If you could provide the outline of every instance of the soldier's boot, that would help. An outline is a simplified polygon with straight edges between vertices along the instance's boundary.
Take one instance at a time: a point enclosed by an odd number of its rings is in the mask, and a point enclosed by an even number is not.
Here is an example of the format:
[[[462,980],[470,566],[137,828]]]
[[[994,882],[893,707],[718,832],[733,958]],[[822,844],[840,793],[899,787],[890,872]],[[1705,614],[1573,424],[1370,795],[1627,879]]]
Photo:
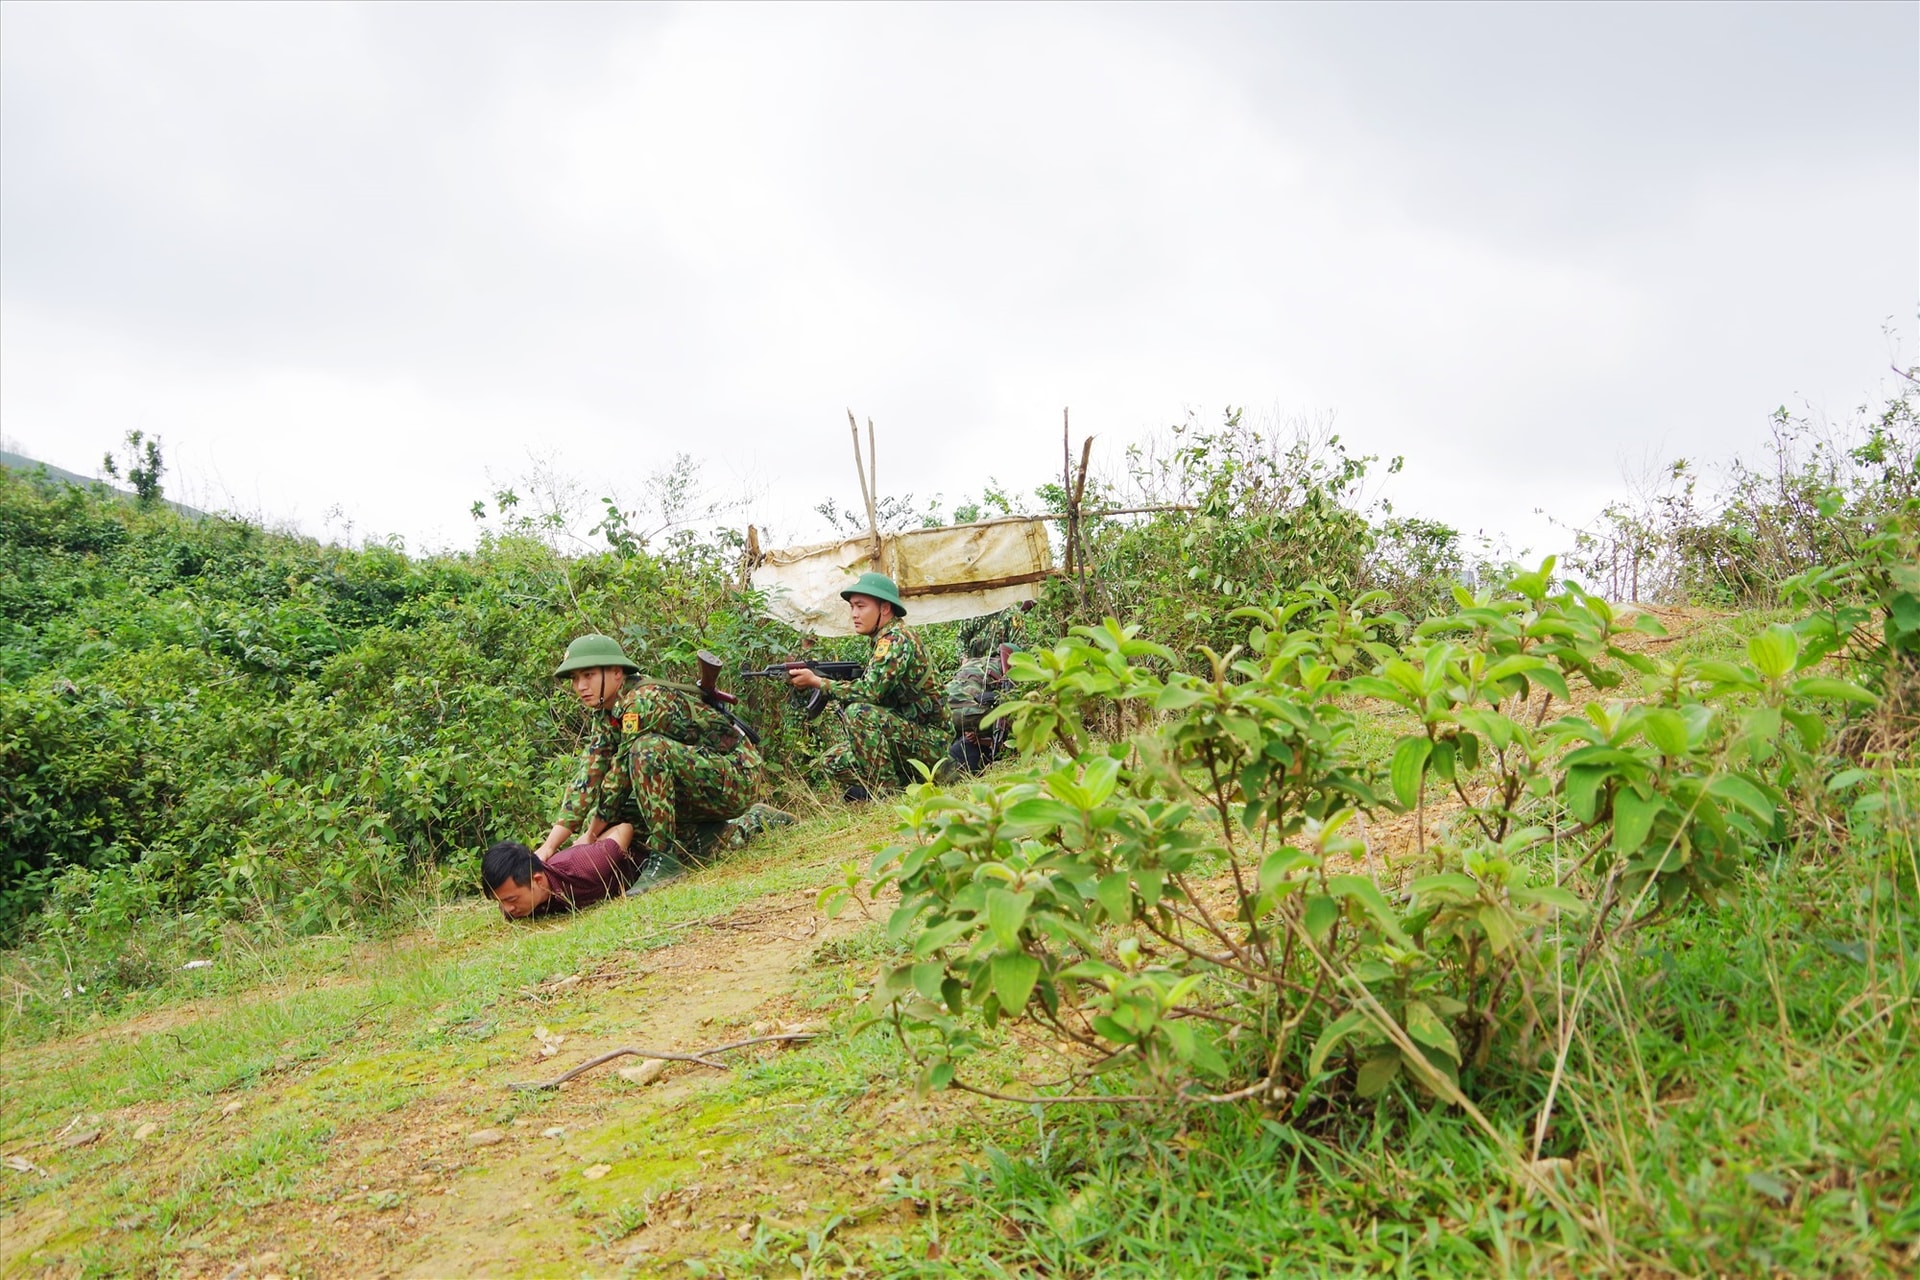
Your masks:
[[[675,856],[666,852],[653,852],[648,855],[635,879],[626,889],[627,896],[634,896],[651,891],[684,874],[686,868]]]
[[[794,824],[798,820],[793,814],[764,803],[755,803],[743,814],[727,823],[727,840],[730,847],[735,849],[743,847],[758,836],[776,828]]]
[[[680,821],[674,852],[683,861],[696,866],[703,866],[717,857],[727,846],[729,824],[724,821],[684,821]]]

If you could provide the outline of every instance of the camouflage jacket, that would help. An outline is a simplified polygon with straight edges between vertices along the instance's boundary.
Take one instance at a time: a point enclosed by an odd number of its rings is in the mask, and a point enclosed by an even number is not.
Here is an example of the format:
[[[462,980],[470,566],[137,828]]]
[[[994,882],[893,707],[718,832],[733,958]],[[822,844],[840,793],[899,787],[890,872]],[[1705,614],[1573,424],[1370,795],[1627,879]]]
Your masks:
[[[943,726],[947,720],[941,689],[936,680],[925,647],[913,632],[897,619],[889,621],[874,637],[872,653],[863,676],[851,681],[826,681],[824,686],[829,698],[836,702],[863,702],[875,704],[914,724],[930,727]]]
[[[573,777],[562,798],[555,820],[579,831],[592,814],[601,783],[636,737],[662,736],[715,755],[731,754],[745,739],[728,717],[703,703],[697,692],[683,686],[658,683],[637,674],[629,675],[615,701],[606,709],[591,712],[591,735],[581,754]]]
[[[965,620],[959,625],[958,636],[963,652],[969,657],[996,656],[1001,645],[1009,645],[1016,649],[1028,648],[1032,639],[1026,611],[1016,605],[995,613]]]

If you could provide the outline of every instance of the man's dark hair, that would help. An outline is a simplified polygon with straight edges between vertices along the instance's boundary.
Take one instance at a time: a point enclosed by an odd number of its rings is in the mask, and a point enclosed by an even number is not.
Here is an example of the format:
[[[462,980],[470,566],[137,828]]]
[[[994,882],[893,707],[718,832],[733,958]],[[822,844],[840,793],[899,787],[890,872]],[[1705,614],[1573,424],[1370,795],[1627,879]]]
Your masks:
[[[546,871],[544,863],[525,845],[510,841],[502,841],[491,846],[484,855],[482,867],[483,882],[490,893],[495,891],[508,881],[523,887],[530,885],[533,873]]]

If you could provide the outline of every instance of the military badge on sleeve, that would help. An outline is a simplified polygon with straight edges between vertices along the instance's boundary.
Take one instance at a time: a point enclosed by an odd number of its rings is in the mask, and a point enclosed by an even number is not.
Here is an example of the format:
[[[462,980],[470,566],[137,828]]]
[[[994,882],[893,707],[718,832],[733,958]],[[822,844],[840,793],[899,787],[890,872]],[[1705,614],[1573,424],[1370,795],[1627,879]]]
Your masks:
[[[881,659],[889,652],[893,642],[892,637],[882,637],[875,642],[873,658],[876,662]]]
[[[623,733],[631,734],[637,732],[639,727],[639,716],[637,712],[629,711],[622,716],[621,723],[621,729]]]

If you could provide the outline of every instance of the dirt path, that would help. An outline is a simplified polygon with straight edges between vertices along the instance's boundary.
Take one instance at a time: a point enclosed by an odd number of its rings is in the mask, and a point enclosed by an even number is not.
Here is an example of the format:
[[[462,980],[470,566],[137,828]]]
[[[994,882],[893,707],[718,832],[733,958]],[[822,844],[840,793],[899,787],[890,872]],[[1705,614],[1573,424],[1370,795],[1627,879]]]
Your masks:
[[[588,1194],[609,1207],[645,1204],[644,1197],[685,1169],[687,1161],[641,1138],[649,1120],[671,1109],[698,1109],[698,1096],[720,1081],[722,1074],[694,1064],[671,1064],[657,1083],[638,1088],[617,1075],[620,1066],[637,1067],[642,1060],[631,1058],[603,1067],[552,1092],[521,1094],[528,1112],[510,1123],[508,1141],[490,1148],[470,1148],[457,1123],[440,1134],[441,1141],[398,1146],[392,1153],[434,1180],[399,1227],[373,1233],[390,1244],[380,1264],[392,1274],[423,1277],[522,1273],[536,1260],[632,1261],[688,1243],[675,1237],[715,1235],[712,1219],[692,1216],[699,1193],[679,1195],[650,1211],[646,1239],[611,1248],[576,1229],[571,1249],[555,1237],[567,1234],[554,1217],[569,1200]],[[817,947],[858,927],[859,917],[828,922],[814,913],[809,892],[692,931],[686,942],[650,954],[645,968],[605,982],[605,1000],[631,1003],[632,1017],[618,1035],[602,1031],[590,1039],[568,1037],[560,1052],[516,1074],[522,1079],[548,1078],[620,1044],[680,1052],[807,1023],[794,1001],[795,970]],[[442,1181],[436,1174],[452,1158],[459,1171]],[[695,1148],[696,1163],[715,1153],[713,1148]],[[502,1229],[502,1217],[518,1217],[514,1227]]]
[[[720,1158],[752,1125],[752,1117],[708,1101],[730,1073],[677,1062],[655,1083],[636,1085],[617,1072],[642,1060],[625,1058],[548,1092],[509,1092],[508,1082],[547,1078],[621,1044],[681,1052],[822,1019],[804,1000],[809,956],[864,924],[858,913],[831,922],[815,912],[812,888],[768,896],[722,917],[676,925],[670,945],[600,955],[589,968],[531,983],[501,1001],[493,1029],[473,1048],[438,1053],[407,1032],[369,1027],[365,1045],[304,1070],[268,1078],[234,1096],[152,1105],[87,1118],[107,1135],[96,1150],[129,1136],[148,1194],[188,1170],[286,1161],[281,1193],[192,1230],[186,1242],[165,1231],[162,1257],[126,1241],[145,1270],[197,1277],[617,1274],[707,1241],[738,1244],[738,1225],[776,1210],[801,1181]],[[151,1205],[131,1199],[105,1232],[70,1207],[88,1201],[94,1224],[128,1167],[124,1160],[64,1174],[58,1141],[37,1144],[32,1173],[0,1171],[19,1192],[48,1177],[72,1182],[62,1190],[17,1197],[0,1223],[0,1275],[69,1275],[115,1231],[156,1231]],[[181,1025],[182,1010],[123,1029],[138,1035]],[[809,1050],[770,1046],[731,1054],[733,1062]],[[133,1134],[150,1119],[158,1134]]]

